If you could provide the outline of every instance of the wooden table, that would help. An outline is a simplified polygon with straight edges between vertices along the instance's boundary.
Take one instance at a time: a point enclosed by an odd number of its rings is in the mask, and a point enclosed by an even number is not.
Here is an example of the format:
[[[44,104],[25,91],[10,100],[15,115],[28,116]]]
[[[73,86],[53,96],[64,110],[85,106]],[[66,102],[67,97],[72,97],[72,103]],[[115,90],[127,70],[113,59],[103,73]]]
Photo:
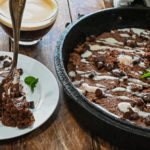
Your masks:
[[[18,138],[6,141],[0,141],[0,150],[113,150],[118,149],[109,144],[108,142],[94,135],[89,131],[82,127],[78,120],[72,113],[69,109],[66,103],[66,98],[64,95],[63,88],[59,82],[60,90],[60,104],[58,107],[57,112],[44,124],[40,127],[34,131],[28,134]],[[41,40],[39,44],[31,47],[20,47],[20,53],[27,55],[36,59],[48,67],[54,74],[57,78],[54,66],[54,52],[57,40],[61,34],[65,29],[66,22],[71,22],[78,18],[79,13],[84,15],[97,10],[103,9],[107,7],[112,7],[112,3],[107,0],[106,1],[102,0],[58,0],[59,6],[59,14],[56,22],[51,31]],[[11,51],[12,44],[7,35],[0,28],[0,51]]]

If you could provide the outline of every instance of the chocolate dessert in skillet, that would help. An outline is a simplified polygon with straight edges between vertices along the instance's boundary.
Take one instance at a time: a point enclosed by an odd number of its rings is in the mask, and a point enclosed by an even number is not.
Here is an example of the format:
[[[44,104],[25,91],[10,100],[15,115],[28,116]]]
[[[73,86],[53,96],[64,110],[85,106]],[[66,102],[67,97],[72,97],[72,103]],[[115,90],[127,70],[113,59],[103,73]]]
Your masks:
[[[2,80],[1,86],[4,88],[0,88],[0,121],[1,121],[3,125],[21,128],[25,128],[30,126],[32,125],[34,121],[34,117],[31,111],[30,112],[30,108],[34,108],[34,106],[33,102],[27,102],[26,96],[24,92],[23,91],[23,87],[20,82],[20,75],[22,75],[23,71],[22,69],[17,69],[14,76],[13,77]],[[12,63],[12,58],[8,56],[0,56],[0,76],[1,76],[5,77],[9,71]]]
[[[126,28],[122,29],[114,30],[110,32],[106,32],[96,37],[92,35],[86,38],[86,42],[77,46],[70,55],[70,56],[67,68],[68,74],[74,86],[85,96],[93,103],[97,104],[117,117],[121,118],[141,126],[150,127],[150,77],[142,78],[145,73],[150,72],[150,53],[150,32],[149,30],[133,28]]]

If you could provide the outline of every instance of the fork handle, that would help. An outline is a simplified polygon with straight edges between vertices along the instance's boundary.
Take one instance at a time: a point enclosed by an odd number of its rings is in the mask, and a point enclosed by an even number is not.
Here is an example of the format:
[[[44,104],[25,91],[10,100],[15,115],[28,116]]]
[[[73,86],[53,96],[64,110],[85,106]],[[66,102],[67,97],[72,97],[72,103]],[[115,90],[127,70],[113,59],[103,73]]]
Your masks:
[[[10,14],[12,22],[13,34],[13,40],[14,38],[13,47],[14,51],[13,56],[13,62],[9,75],[10,76],[14,73],[14,69],[16,69],[18,57],[19,46],[20,32],[21,23],[23,14],[26,1],[27,0],[9,0],[9,4]]]

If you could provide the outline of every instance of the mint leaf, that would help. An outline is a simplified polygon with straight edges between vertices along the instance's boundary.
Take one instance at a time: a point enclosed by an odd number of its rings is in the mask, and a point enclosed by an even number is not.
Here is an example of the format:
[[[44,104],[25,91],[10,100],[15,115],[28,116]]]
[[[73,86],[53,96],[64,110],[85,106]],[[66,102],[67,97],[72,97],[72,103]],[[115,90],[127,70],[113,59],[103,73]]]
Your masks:
[[[145,78],[150,76],[150,72],[149,72],[145,74],[140,77],[141,78]]]
[[[36,83],[37,84],[39,79],[32,76],[29,76],[25,78],[24,81],[31,89],[32,92],[34,92],[34,88],[36,87]]]

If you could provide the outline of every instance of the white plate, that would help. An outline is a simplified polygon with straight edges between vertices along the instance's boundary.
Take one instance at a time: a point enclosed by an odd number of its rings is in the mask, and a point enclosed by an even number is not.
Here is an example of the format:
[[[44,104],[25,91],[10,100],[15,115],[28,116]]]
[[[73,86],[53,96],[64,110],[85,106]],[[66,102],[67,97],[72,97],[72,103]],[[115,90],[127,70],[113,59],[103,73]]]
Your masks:
[[[47,121],[54,111],[55,110],[59,100],[59,90],[57,82],[54,76],[51,72],[51,71],[47,69],[44,65],[34,59],[24,55],[19,54],[17,68],[22,68],[24,73],[23,74],[21,77],[21,80],[23,84],[23,79],[27,76],[35,76],[33,77],[39,78],[39,82],[38,82],[34,92],[32,95],[31,91],[27,85],[24,85],[24,89],[27,93],[27,100],[31,101],[33,100],[35,104],[35,109],[32,110],[35,120],[34,124],[30,127],[24,129],[20,129],[12,127],[8,127],[3,125],[0,123],[0,140],[8,139],[16,137],[23,135],[32,131],[41,125],[46,121]],[[12,53],[10,52],[0,52],[0,55],[7,55],[12,57]]]

